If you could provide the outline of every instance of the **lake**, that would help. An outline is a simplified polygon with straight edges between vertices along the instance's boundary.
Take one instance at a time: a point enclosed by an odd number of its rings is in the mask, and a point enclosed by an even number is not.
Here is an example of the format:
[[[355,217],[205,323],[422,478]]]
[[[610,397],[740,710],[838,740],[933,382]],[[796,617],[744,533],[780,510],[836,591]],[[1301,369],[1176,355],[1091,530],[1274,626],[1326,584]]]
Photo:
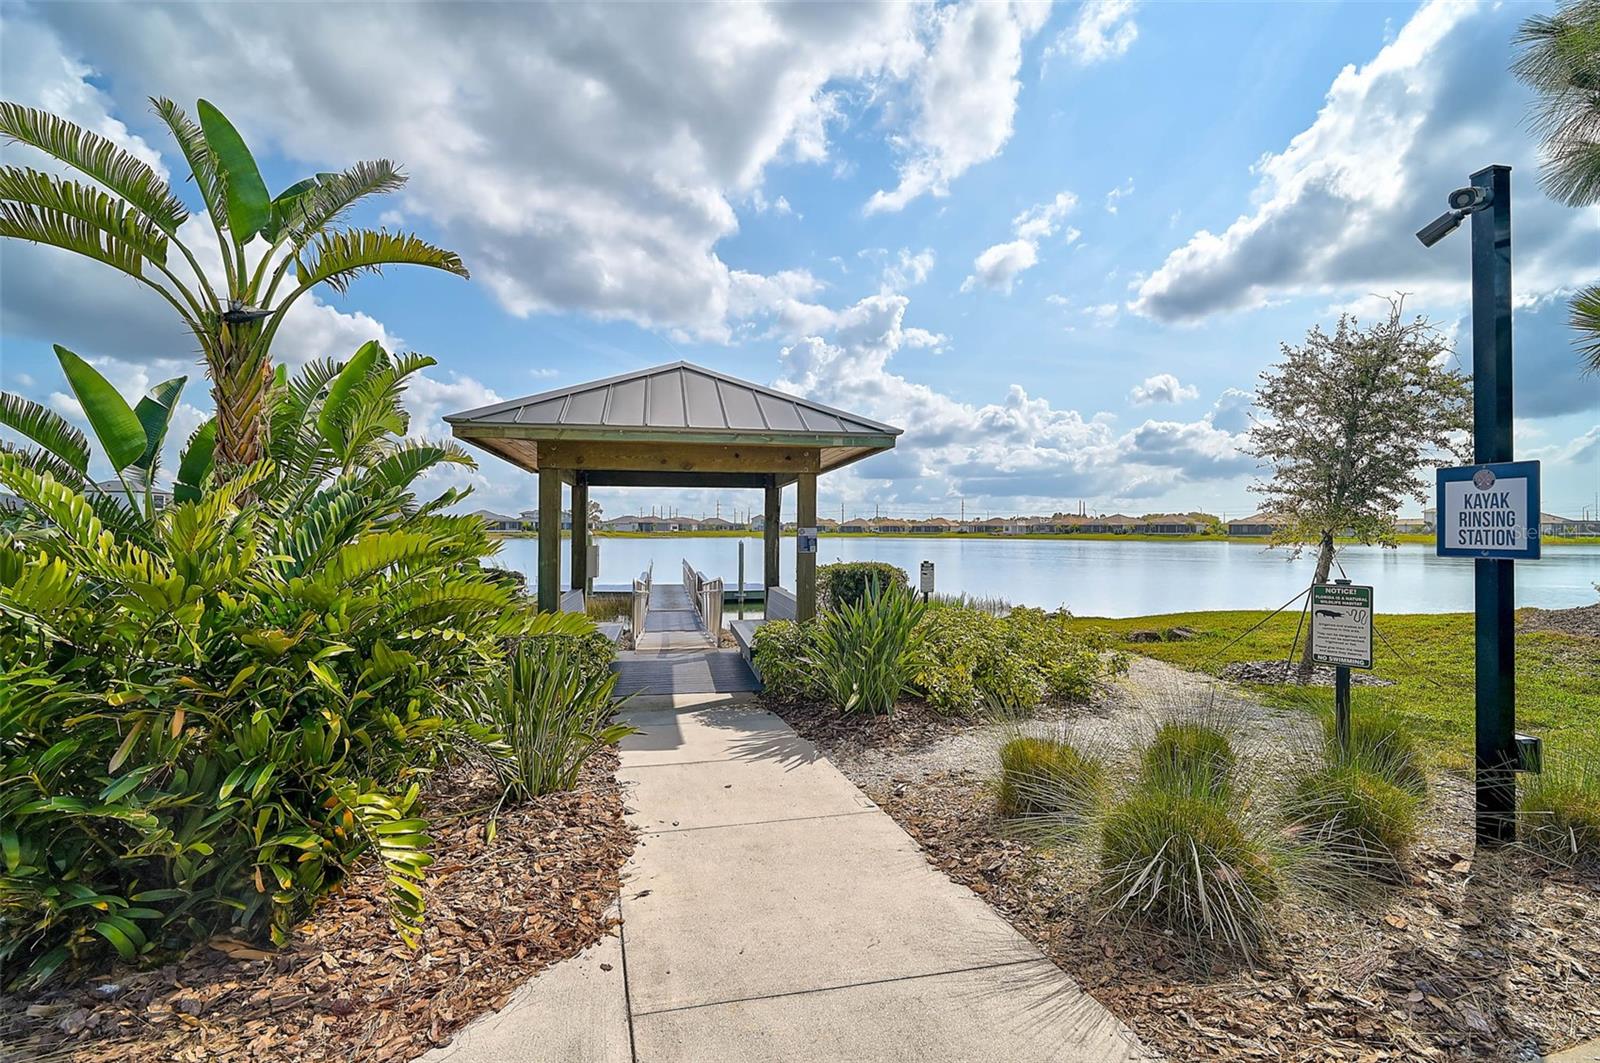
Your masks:
[[[906,570],[915,582],[920,561],[934,561],[938,592],[998,596],[1016,604],[1068,608],[1077,615],[1118,617],[1194,610],[1278,608],[1309,583],[1315,565],[1312,551],[1293,561],[1286,550],[1267,550],[1261,543],[967,538],[902,538],[878,535],[823,536],[819,544],[818,563],[840,560],[883,560]],[[1393,613],[1466,612],[1473,608],[1473,560],[1436,558],[1431,545],[1407,544],[1395,549],[1343,546],[1336,558],[1356,584],[1373,584],[1378,610]],[[762,549],[760,537],[676,536],[655,538],[598,538],[601,557],[597,583],[627,583],[653,562],[658,580],[678,582],[684,557],[705,574],[735,586],[738,542],[745,542],[746,584],[761,585]],[[1596,602],[1594,584],[1600,581],[1600,545],[1546,547],[1541,560],[1516,563],[1516,604],[1557,609]],[[505,539],[499,563],[535,577],[536,539]],[[794,538],[783,538],[781,584],[794,586]],[[562,579],[569,573],[569,544],[562,540]]]

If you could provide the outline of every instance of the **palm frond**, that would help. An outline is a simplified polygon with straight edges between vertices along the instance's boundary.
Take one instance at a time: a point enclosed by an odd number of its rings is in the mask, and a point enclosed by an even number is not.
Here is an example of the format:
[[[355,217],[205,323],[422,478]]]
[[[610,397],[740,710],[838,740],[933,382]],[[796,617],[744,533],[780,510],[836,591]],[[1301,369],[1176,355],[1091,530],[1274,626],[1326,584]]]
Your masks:
[[[61,211],[15,202],[0,202],[0,236],[25,240],[72,251],[103,262],[137,278],[144,279],[143,268],[144,257],[140,248],[81,219]]]
[[[98,189],[31,168],[0,166],[0,200],[9,200],[71,216],[126,244],[157,264],[165,264],[168,240],[165,234],[142,212]]]
[[[386,159],[361,162],[341,172],[318,174],[316,190],[300,202],[300,216],[289,224],[301,234],[294,241],[296,247],[304,246],[311,236],[339,219],[356,203],[370,195],[391,193],[403,187],[407,179],[395,164]]]
[[[364,272],[380,273],[384,266],[406,264],[433,267],[466,278],[469,274],[458,255],[411,234],[391,233],[385,230],[351,230],[338,232],[325,232],[316,236],[309,245],[314,253],[298,265],[296,276],[303,288],[324,282],[343,294],[355,277]]]
[[[1592,285],[1579,291],[1571,302],[1570,324],[1579,333],[1574,342],[1590,371],[1600,372],[1600,285]]]
[[[9,392],[0,392],[0,423],[36,442],[51,455],[81,474],[86,474],[90,454],[88,441],[84,434],[53,411],[33,401]]]
[[[452,443],[439,444],[407,441],[368,468],[366,475],[369,480],[392,488],[406,489],[420,476],[443,463],[475,468],[476,464],[472,457],[459,445]]]
[[[28,144],[91,177],[145,214],[158,228],[170,235],[187,219],[188,213],[163,179],[147,164],[109,140],[55,115],[9,101],[0,101],[0,134],[13,141]]]
[[[152,109],[169,128],[187,163],[214,226],[219,232],[227,227],[225,196],[214,163],[200,126],[180,107],[165,97],[151,99]]]

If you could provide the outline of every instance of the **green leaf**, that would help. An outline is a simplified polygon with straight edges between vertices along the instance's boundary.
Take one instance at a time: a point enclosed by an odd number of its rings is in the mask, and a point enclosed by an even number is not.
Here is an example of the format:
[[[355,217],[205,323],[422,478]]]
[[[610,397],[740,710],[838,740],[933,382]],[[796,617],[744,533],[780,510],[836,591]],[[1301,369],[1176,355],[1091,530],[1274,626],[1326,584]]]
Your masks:
[[[146,438],[146,449],[134,465],[149,474],[153,474],[155,464],[169,428],[173,411],[186,383],[187,376],[167,380],[156,385],[139,401],[134,412],[143,426]]]
[[[234,241],[242,246],[258,233],[267,229],[272,223],[272,201],[249,148],[230,121],[211,103],[201,98],[197,105],[198,117],[208,145],[213,153],[225,191],[229,224]]]
[[[108,921],[101,921],[94,924],[93,931],[99,934],[113,945],[123,960],[131,962],[137,959],[138,951],[132,939],[119,927]]]
[[[216,429],[216,418],[210,418],[196,428],[180,457],[179,467],[173,491],[175,502],[198,501],[201,496],[201,486],[212,471],[214,458]]]
[[[90,365],[74,353],[58,344],[53,347],[70,385],[114,470],[119,472],[139,459],[146,450],[146,431],[138,417],[118,392]]]
[[[466,278],[470,274],[457,254],[429,243],[412,234],[365,230],[348,230],[320,233],[311,244],[315,254],[297,269],[297,277],[304,288],[325,282],[339,292],[346,291],[351,280],[362,272],[381,272],[382,266],[400,264],[429,266]]]
[[[126,245],[141,256],[159,264],[166,262],[168,237],[158,226],[137,209],[97,188],[31,168],[0,166],[0,199],[30,206],[53,214],[71,217],[112,239]]]
[[[166,183],[150,166],[103,137],[47,112],[6,101],[0,103],[0,135],[32,146],[91,177],[138,209],[164,232],[172,235],[189,215]]]
[[[53,411],[24,397],[0,391],[0,423],[39,444],[51,455],[81,473],[86,473],[89,457],[88,441],[81,432]]]
[[[343,411],[353,389],[369,375],[383,349],[376,341],[368,341],[362,345],[332,381],[317,418],[318,430],[342,457],[344,448]]]
[[[263,235],[271,242],[276,242],[285,228],[304,222],[307,203],[311,202],[311,195],[318,186],[317,178],[307,178],[292,185],[273,199],[271,206],[271,220]]]

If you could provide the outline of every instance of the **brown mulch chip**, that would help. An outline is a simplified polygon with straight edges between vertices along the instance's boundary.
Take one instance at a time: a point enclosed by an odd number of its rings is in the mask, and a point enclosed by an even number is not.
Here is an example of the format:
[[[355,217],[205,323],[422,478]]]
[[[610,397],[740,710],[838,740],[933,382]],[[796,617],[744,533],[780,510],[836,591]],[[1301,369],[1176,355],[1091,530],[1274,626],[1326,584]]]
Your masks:
[[[219,938],[160,968],[141,971],[121,967],[78,986],[49,990],[28,999],[0,998],[8,1018],[0,1058],[57,1059],[88,1063],[255,1061],[405,1061],[448,1042],[453,1032],[486,1011],[499,1010],[517,986],[554,962],[576,954],[614,929],[620,869],[633,848],[634,834],[625,823],[614,752],[604,751],[592,757],[575,789],[501,812],[493,842],[485,839],[486,813],[497,793],[484,775],[467,771],[435,779],[427,802],[433,840],[425,927],[418,950],[407,949],[388,923],[381,870],[369,866],[319,906],[283,949]]]
[[[1551,869],[1519,849],[1473,852],[1470,786],[1453,776],[1437,779],[1419,846],[1402,885],[1357,905],[1330,906],[1319,897],[1296,894],[1282,905],[1278,937],[1250,961],[1190,952],[1160,933],[1108,923],[1093,898],[1093,853],[1085,844],[1046,853],[1007,836],[994,814],[986,775],[966,770],[919,775],[911,771],[882,783],[863,780],[871,797],[917,839],[931,863],[981,896],[1145,1041],[1175,1060],[1383,1061],[1388,1060],[1530,1060],[1600,1035],[1600,881]],[[850,775],[857,750],[876,726],[890,742],[916,741],[924,725],[913,721],[843,721],[830,726],[785,707],[781,712]],[[841,743],[828,737],[842,727],[852,731]]]
[[[1558,610],[1549,610],[1529,608],[1518,611],[1518,632],[1548,631],[1562,634],[1600,638],[1600,602],[1592,605]]]

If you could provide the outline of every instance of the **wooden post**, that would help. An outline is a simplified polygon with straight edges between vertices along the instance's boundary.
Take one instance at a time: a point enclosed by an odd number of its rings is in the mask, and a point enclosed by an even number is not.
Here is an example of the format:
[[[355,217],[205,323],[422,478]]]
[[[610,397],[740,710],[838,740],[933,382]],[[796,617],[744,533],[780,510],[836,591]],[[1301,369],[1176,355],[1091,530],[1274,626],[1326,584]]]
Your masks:
[[[575,475],[571,493],[572,522],[571,545],[571,588],[588,592],[588,531],[587,524],[588,502],[588,485],[584,474],[580,473]]]
[[[539,609],[543,612],[556,612],[559,608],[561,592],[559,576],[560,519],[562,484],[559,470],[546,468],[539,471],[539,507],[537,597]]]
[[[817,592],[816,579],[816,553],[799,552],[797,546],[796,578],[797,619],[803,622],[814,618],[816,613]],[[813,529],[817,526],[816,488],[817,476],[812,473],[801,473],[797,479],[797,545],[801,534],[806,529]]]
[[[764,589],[780,586],[781,503],[782,488],[774,482],[769,482],[765,489],[763,542],[764,550]]]

